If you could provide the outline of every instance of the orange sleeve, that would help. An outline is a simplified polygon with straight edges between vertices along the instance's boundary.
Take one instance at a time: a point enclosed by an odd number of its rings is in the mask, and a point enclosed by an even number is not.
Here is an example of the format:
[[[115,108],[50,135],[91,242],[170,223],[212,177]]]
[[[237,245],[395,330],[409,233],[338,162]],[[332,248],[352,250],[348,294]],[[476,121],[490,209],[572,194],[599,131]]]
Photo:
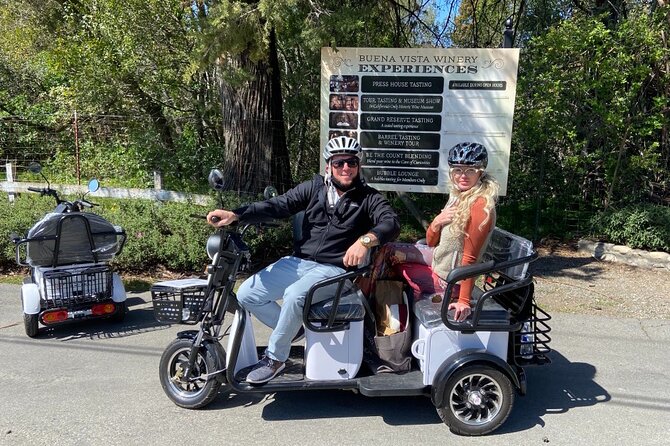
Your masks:
[[[465,228],[464,248],[462,257],[461,266],[471,265],[476,263],[482,248],[494,223],[494,218],[491,217],[480,229],[481,223],[488,217],[484,209],[485,205],[485,198],[480,198],[475,201],[470,211],[470,218]],[[460,284],[459,303],[469,305],[472,291],[475,283],[475,278],[471,278],[462,281]]]
[[[440,240],[440,236],[441,232],[437,232],[432,229],[432,225],[429,225],[426,231],[426,242],[429,247],[433,247],[437,246]]]

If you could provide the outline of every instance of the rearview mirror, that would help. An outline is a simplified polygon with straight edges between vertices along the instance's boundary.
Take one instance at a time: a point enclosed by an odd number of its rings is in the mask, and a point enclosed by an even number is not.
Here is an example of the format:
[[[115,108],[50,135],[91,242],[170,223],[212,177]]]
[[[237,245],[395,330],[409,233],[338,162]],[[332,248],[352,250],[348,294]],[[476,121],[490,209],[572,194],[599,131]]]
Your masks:
[[[263,194],[265,199],[268,200],[266,199],[272,198],[278,196],[278,192],[276,188],[272,186],[267,186],[264,190]]]
[[[99,182],[95,177],[88,182],[88,191],[92,193],[97,191],[100,187],[100,183]]]
[[[28,170],[32,173],[34,174],[38,174],[41,173],[42,167],[40,163],[38,162],[30,162],[28,166]]]
[[[209,184],[214,190],[221,191],[225,190],[225,183],[223,173],[218,169],[212,169],[209,174],[208,179]]]

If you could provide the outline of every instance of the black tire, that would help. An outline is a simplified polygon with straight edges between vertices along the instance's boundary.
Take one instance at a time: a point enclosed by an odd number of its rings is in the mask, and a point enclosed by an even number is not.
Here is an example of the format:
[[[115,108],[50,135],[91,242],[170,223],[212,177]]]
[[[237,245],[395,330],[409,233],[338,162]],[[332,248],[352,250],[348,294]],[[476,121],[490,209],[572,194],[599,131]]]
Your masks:
[[[23,314],[23,315],[25,331],[27,335],[32,338],[36,337],[39,332],[39,314]]]
[[[484,435],[494,431],[506,421],[513,407],[515,394],[512,384],[508,376],[496,369],[487,365],[475,364],[463,368],[452,374],[445,385],[444,407],[437,407],[438,415],[454,434],[470,436]]]
[[[193,379],[198,376],[208,375],[214,372],[225,363],[225,357],[219,357],[224,350],[212,343],[206,343],[198,352],[198,357],[194,365],[196,370],[191,374],[192,380],[186,382],[181,379],[187,365],[192,343],[191,339],[176,339],[170,343],[161,356],[159,374],[162,387],[167,396],[177,405],[184,408],[195,409],[205,407],[216,397],[222,384],[218,376],[213,376],[203,379]]]
[[[109,318],[110,321],[115,322],[121,322],[124,320],[126,313],[126,301],[118,303],[114,303],[116,308],[115,309],[114,313]]]

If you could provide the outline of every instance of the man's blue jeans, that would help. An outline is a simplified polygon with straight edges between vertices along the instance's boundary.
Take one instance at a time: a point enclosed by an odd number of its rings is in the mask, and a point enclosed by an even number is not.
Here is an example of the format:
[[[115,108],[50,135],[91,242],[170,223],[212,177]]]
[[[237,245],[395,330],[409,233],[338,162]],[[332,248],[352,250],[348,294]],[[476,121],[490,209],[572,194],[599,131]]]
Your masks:
[[[285,362],[288,358],[292,339],[297,333],[302,324],[302,315],[306,296],[313,283],[344,273],[345,269],[332,265],[319,263],[291,256],[287,256],[270,265],[244,281],[237,291],[237,298],[242,307],[249,311],[262,322],[273,329],[268,344],[266,355],[275,360]],[[314,298],[313,302],[318,302],[330,297],[330,293],[320,291]],[[275,302],[284,299],[281,307]]]

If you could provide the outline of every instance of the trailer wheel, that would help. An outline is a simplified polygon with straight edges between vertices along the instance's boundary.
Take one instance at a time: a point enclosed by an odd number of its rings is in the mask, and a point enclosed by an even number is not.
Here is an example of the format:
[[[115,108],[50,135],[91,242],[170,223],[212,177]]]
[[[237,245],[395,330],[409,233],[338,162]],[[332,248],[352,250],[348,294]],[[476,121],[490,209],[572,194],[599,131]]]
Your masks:
[[[25,332],[29,337],[33,338],[37,336],[39,331],[39,325],[38,314],[28,314],[24,313],[23,315]]]
[[[115,304],[115,311],[109,319],[112,322],[121,322],[124,320],[126,313],[126,302],[118,302],[116,303]]]
[[[511,381],[505,374],[490,366],[479,364],[463,367],[448,378],[445,388],[444,407],[437,407],[438,415],[454,434],[471,436],[487,434],[495,430],[505,422],[512,409],[514,401],[514,393]]]

